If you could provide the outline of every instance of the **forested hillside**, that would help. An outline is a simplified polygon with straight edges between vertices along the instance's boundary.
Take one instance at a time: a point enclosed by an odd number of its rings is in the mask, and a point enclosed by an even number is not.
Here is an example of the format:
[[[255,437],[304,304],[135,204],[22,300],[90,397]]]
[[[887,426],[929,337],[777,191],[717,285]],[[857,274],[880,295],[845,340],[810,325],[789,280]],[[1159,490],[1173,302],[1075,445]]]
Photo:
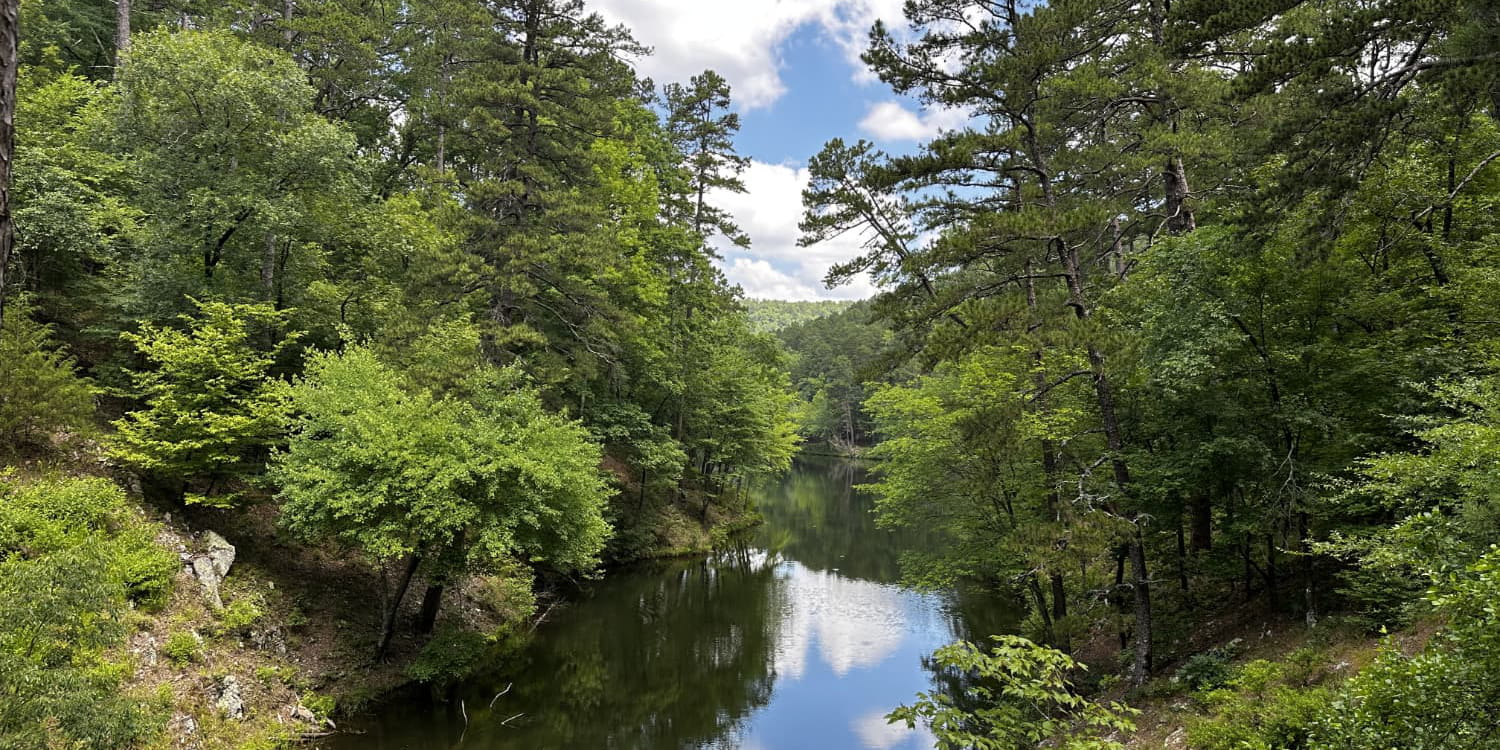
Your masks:
[[[737,291],[712,264],[711,240],[748,241],[707,194],[742,189],[729,84],[711,72],[658,89],[631,69],[645,48],[574,0],[505,1],[148,3],[41,0],[24,3],[15,115],[14,245],[0,277],[0,445],[13,468],[0,473],[0,590],[13,613],[0,635],[0,743],[8,747],[125,747],[162,741],[165,720],[211,747],[293,735],[272,700],[288,701],[305,723],[328,711],[291,665],[253,688],[231,674],[279,613],[315,629],[352,616],[333,648],[339,674],[401,644],[403,662],[438,632],[407,675],[444,680],[495,631],[463,636],[472,614],[448,614],[452,597],[486,600],[511,623],[530,614],[532,580],[591,574],[602,562],[704,548],[714,523],[736,523],[743,503],[731,490],[747,476],[785,467],[795,447],[791,388],[777,341],[752,330]],[[152,529],[109,484],[71,475],[111,474],[143,492],[151,518],[186,520],[178,550],[151,548]],[[279,582],[361,593],[365,606],[337,612],[316,594],[284,603]],[[214,570],[206,605],[173,571],[205,545]],[[184,683],[158,670],[157,634],[167,639],[161,661],[209,675]],[[206,704],[243,719],[242,694],[257,728],[225,729]],[[258,564],[216,589],[238,549]],[[97,585],[59,594],[58,577],[97,579]],[[124,688],[124,702],[93,705]]]
[[[826,444],[827,448],[841,454],[856,454],[879,439],[864,405],[869,394],[867,383],[894,381],[910,377],[910,370],[887,328],[872,317],[868,303],[858,302],[834,313],[781,327],[776,333],[791,355],[790,370],[792,381],[803,404],[799,432],[809,440]]]
[[[1500,14],[1492,3],[1467,0],[1247,2],[1053,0],[1047,3],[918,0],[905,6],[913,34],[875,27],[865,62],[893,90],[974,116],[908,155],[886,155],[867,142],[831,141],[811,160],[804,243],[859,230],[866,252],[830,274],[836,284],[868,271],[883,289],[872,305],[920,367],[919,377],[878,387],[864,403],[880,442],[874,487],[885,523],[928,529],[951,540],[945,553],[917,562],[925,578],[977,576],[1008,582],[1031,600],[1031,636],[1077,654],[1111,643],[1128,683],[1143,687],[1168,668],[1205,716],[1185,736],[1193,747],[1494,747],[1495,689],[1479,674],[1500,665],[1495,629],[1496,335],[1500,112]],[[939,655],[967,692],[928,696],[901,717],[930,722],[946,747],[1022,747],[1061,733],[1064,747],[1102,747],[1089,737],[1117,736],[1119,714],[1070,702],[1066,656],[1038,656],[1010,642]],[[1195,636],[1246,612],[1285,613],[1314,633],[1381,632],[1418,622],[1445,625],[1431,640],[1393,642],[1353,677],[1314,648],[1289,662],[1232,667],[1233,649],[1194,654]],[[1001,688],[1052,707],[1031,715],[999,697]],[[996,704],[974,711],[977,688]]]
[[[852,302],[832,300],[812,301],[788,301],[752,299],[744,301],[750,317],[752,329],[758,332],[775,332],[785,328],[835,314],[849,307]]]

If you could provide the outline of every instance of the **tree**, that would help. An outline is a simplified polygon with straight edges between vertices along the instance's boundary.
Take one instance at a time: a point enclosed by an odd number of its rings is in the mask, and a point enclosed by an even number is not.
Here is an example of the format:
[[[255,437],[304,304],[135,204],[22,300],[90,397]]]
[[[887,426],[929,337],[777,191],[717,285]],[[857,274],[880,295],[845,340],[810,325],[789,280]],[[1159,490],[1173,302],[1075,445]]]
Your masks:
[[[8,273],[14,241],[14,229],[11,200],[11,177],[15,151],[15,116],[17,96],[17,79],[20,66],[19,31],[19,0],[4,0],[0,5],[0,325],[3,325],[8,292]]]
[[[1098,704],[1076,695],[1068,675],[1081,667],[1063,653],[1014,636],[994,636],[994,645],[987,651],[966,641],[940,648],[932,658],[939,669],[962,675],[968,685],[964,699],[978,702],[971,710],[959,706],[955,697],[942,693],[921,693],[916,705],[899,707],[888,716],[889,721],[901,721],[914,728],[919,722],[931,728],[942,750],[1010,750],[1014,748],[1057,747],[1072,750],[1116,750],[1124,745],[1106,736],[1135,730],[1129,718],[1133,710],[1121,704]]]
[[[730,88],[726,80],[710,69],[692,77],[687,85],[673,83],[666,86],[663,93],[667,114],[665,128],[670,141],[683,155],[688,176],[685,195],[675,196],[668,212],[668,217],[684,220],[706,241],[715,235],[721,235],[737,246],[748,247],[750,239],[739,228],[727,212],[708,203],[707,196],[711,191],[745,192],[745,186],[740,177],[750,160],[735,153],[733,139],[740,126],[738,114],[727,111],[731,104]]]
[[[600,451],[580,425],[544,411],[535,392],[518,384],[515,372],[477,370],[469,387],[472,402],[437,396],[408,382],[363,347],[353,347],[340,354],[314,354],[304,376],[290,392],[295,415],[288,447],[275,456],[270,475],[281,489],[283,520],[293,533],[305,539],[337,541],[379,567],[403,560],[404,565],[383,616],[377,656],[386,654],[407,589],[416,573],[426,564],[430,583],[440,586],[460,572],[495,564],[510,555],[566,571],[591,568],[610,530],[602,515],[608,492],[599,466]],[[437,616],[434,601],[426,617]]]
[[[51,435],[59,431],[81,432],[91,428],[94,412],[94,390],[88,381],[79,376],[71,359],[51,342],[49,328],[36,323],[22,310],[13,309],[9,321],[0,326],[0,378],[6,385],[0,392],[0,435],[10,447],[44,444]]]
[[[283,398],[271,370],[279,358],[297,339],[280,332],[286,316],[263,305],[233,305],[220,302],[198,303],[198,317],[180,317],[182,329],[145,324],[139,332],[123,334],[145,360],[149,368],[132,374],[134,389],[145,408],[132,411],[114,423],[118,431],[109,449],[115,459],[142,472],[152,485],[174,501],[226,503],[234,501],[232,482],[244,478],[263,458],[282,432]],[[258,346],[268,335],[278,343],[263,349]]]
[[[285,53],[247,42],[226,31],[153,32],[138,37],[118,81],[118,108],[113,117],[115,147],[133,161],[139,186],[132,200],[153,217],[135,273],[133,312],[154,319],[177,311],[187,296],[215,295],[239,301],[258,300],[287,307],[284,275],[296,267],[297,239],[319,239],[320,208],[330,202],[343,206],[354,174],[354,140],[346,130],[312,112],[313,93],[306,76]],[[308,269],[316,273],[316,256]]]

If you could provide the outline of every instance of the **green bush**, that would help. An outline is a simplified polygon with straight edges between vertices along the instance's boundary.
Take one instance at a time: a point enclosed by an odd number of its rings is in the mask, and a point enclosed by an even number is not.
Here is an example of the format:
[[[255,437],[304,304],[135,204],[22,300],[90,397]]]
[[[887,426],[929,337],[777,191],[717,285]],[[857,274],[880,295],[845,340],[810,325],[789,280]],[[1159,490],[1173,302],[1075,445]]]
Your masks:
[[[202,652],[201,645],[198,639],[193,633],[186,631],[173,631],[167,638],[161,649],[163,654],[176,665],[183,666],[197,661],[201,656]]]
[[[439,631],[406,669],[407,676],[415,681],[432,685],[444,685],[470,676],[477,669],[488,662],[496,643],[492,640],[472,631],[455,628],[444,628]]]
[[[119,487],[102,478],[80,479],[46,479],[26,484],[0,483],[0,556],[11,554],[35,557],[85,545],[99,550],[107,564],[109,578],[122,586],[125,597],[140,604],[154,607],[165,602],[180,564],[175,554],[154,542],[156,527],[137,518],[129,511],[127,497]]]
[[[264,616],[263,600],[258,595],[242,595],[229,602],[221,613],[219,626],[223,632],[233,632],[242,631],[246,629]]]
[[[282,403],[277,381],[269,374],[276,359],[297,337],[278,335],[280,343],[264,352],[255,344],[266,331],[280,332],[286,315],[263,305],[236,305],[200,302],[198,318],[183,318],[183,329],[147,324],[137,333],[123,335],[152,367],[133,374],[134,387],[145,406],[114,422],[117,432],[110,446],[112,457],[148,477],[153,488],[166,492],[172,500],[228,504],[234,497],[224,486],[252,472],[281,433]]]
[[[1194,692],[1219,688],[1228,683],[1233,674],[1231,661],[1238,646],[1237,640],[1225,646],[1194,655],[1188,658],[1172,677],[1173,682],[1183,685]]]
[[[0,329],[0,390],[0,451],[19,446],[42,446],[55,433],[85,431],[92,426],[95,390],[88,381],[77,374],[72,360],[50,342],[48,327],[36,323],[22,310],[13,310]]]
[[[320,720],[324,720],[333,715],[337,707],[336,700],[330,696],[313,692],[309,692],[302,695],[301,704],[310,711]]]
[[[1209,691],[1204,697],[1212,716],[1189,724],[1188,737],[1190,746],[1204,750],[1274,750],[1309,747],[1308,739],[1321,711],[1333,694],[1332,690],[1322,686],[1306,687],[1292,681],[1287,664],[1258,660],[1244,665],[1225,687]]]
[[[175,557],[152,542],[154,530],[129,512],[123,491],[103,479],[50,479],[21,484],[0,475],[0,599],[6,611],[0,622],[0,709],[0,748],[81,747],[107,749],[140,746],[158,732],[162,724],[158,702],[121,690],[127,667],[104,657],[124,643],[127,599],[163,599],[177,568]]]

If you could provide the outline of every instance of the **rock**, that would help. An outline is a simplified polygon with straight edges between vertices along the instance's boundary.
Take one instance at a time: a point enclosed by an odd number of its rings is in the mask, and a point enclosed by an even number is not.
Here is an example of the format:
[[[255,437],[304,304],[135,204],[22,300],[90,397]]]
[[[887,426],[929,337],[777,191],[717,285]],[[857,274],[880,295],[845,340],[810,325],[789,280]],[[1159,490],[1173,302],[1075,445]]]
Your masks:
[[[1179,727],[1165,739],[1164,748],[1184,748],[1186,742],[1185,727]]]
[[[196,720],[192,716],[185,714],[176,714],[167,725],[167,730],[174,747],[184,750],[196,750],[201,747],[197,739],[198,727]]]
[[[215,609],[222,609],[223,603],[219,591],[219,586],[228,574],[236,555],[236,548],[215,532],[208,531],[204,532],[204,543],[206,551],[202,554],[188,556],[187,560],[188,568],[204,590],[205,596]]]
[[[138,632],[131,638],[130,651],[138,657],[138,663],[140,667],[148,669],[156,666],[158,658],[158,645],[153,635],[148,632]]]
[[[281,656],[287,655],[288,649],[284,634],[279,627],[273,627],[263,631],[257,630],[250,633],[250,643],[259,650],[270,651]]]
[[[239,682],[234,675],[226,675],[218,680],[217,693],[215,700],[215,705],[224,716],[233,719],[243,719],[245,715],[245,706]]]
[[[213,570],[219,575],[220,579],[226,577],[236,557],[236,548],[221,536],[212,531],[206,531],[203,536],[206,549],[206,555],[210,560],[213,566]]]

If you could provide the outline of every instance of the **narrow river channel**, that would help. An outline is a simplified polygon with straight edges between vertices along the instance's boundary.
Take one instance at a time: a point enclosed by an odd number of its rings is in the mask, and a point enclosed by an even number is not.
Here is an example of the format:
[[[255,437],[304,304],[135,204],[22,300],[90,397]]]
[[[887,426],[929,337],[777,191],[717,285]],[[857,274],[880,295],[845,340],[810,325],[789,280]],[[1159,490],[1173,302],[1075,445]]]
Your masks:
[[[944,643],[1012,629],[1014,607],[1002,599],[966,591],[924,592],[900,585],[900,556],[923,550],[923,540],[875,526],[870,497],[852,488],[866,479],[858,463],[805,458],[786,476],[760,486],[756,501],[766,520],[744,549],[703,559],[653,565],[610,576],[577,601],[551,614],[526,649],[502,674],[465,685],[449,703],[419,701],[385,706],[380,715],[355,724],[362,734],[344,736],[328,746],[337,750],[517,749],[580,749],[910,750],[933,747],[929,734],[885,723],[884,714],[937,683],[923,659]]]

